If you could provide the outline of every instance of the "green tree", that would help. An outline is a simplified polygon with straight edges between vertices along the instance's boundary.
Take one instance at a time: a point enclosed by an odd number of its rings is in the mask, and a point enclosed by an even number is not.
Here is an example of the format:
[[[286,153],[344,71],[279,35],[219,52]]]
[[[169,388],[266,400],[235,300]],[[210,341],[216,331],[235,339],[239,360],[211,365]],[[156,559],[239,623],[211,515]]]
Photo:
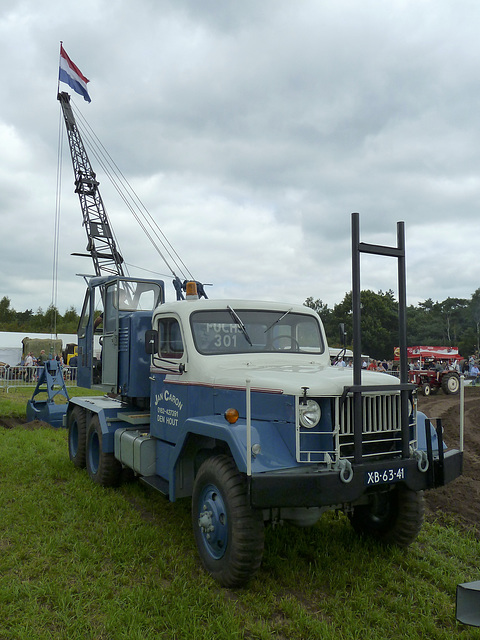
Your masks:
[[[395,300],[393,291],[389,290],[385,293],[381,291],[377,293],[370,290],[362,290],[361,295],[361,313],[362,351],[377,359],[384,358],[392,358],[395,347],[398,343],[398,304]],[[308,298],[305,304],[310,307],[316,309],[324,322],[326,332],[331,346],[342,346],[339,342],[339,324],[344,323],[347,336],[347,346],[352,347],[353,330],[352,293],[345,293],[344,299],[331,310],[319,300]]]
[[[472,295],[470,303],[470,309],[469,309],[472,320],[473,319],[476,335],[476,348],[471,353],[476,350],[480,354],[480,287]]]
[[[305,300],[304,305],[314,310],[318,313],[321,318],[323,323],[327,323],[332,312],[329,308],[327,304],[324,304],[322,300],[318,299],[314,300],[313,297],[310,297]]]
[[[361,291],[361,320],[362,342],[362,351],[367,353],[372,357],[379,359],[389,359],[393,358],[394,349],[398,344],[398,303],[395,301],[393,291],[390,290],[385,293],[381,291],[375,293],[370,290]]]
[[[0,301],[0,331],[22,331],[29,332],[50,333],[54,332],[75,334],[77,330],[79,320],[79,316],[76,310],[73,306],[69,307],[63,317],[54,305],[50,305],[45,313],[40,306],[34,314],[31,308],[21,312],[17,312],[12,308],[10,299],[5,295]]]
[[[445,322],[442,313],[442,306],[430,298],[420,303],[417,308],[410,306],[407,311],[407,339],[409,346],[422,345],[441,345],[445,340]]]
[[[467,318],[465,312],[468,308],[469,304],[467,299],[453,298],[449,297],[440,304],[444,325],[444,333],[445,339],[444,341],[447,346],[457,346],[459,340],[463,332],[467,327]]]
[[[57,325],[59,333],[69,333],[73,334],[77,332],[78,325],[79,321],[79,316],[75,308],[72,305],[65,313],[62,318]]]
[[[42,331],[49,332],[58,332],[58,327],[62,321],[62,317],[55,305],[50,304],[47,310],[44,315],[43,320],[43,327]]]
[[[9,330],[10,323],[14,320],[15,316],[15,311],[10,308],[11,300],[5,295],[0,301],[0,328],[3,330]]]
[[[459,353],[464,357],[468,357],[473,354],[477,351],[477,345],[478,337],[477,330],[474,326],[470,326],[464,331],[458,341],[458,345]]]
[[[12,330],[16,331],[27,330],[30,328],[31,320],[33,316],[33,311],[30,309],[23,312],[16,312],[15,325]]]
[[[32,317],[29,329],[35,332],[43,332],[45,331],[44,327],[45,321],[43,309],[40,306]]]

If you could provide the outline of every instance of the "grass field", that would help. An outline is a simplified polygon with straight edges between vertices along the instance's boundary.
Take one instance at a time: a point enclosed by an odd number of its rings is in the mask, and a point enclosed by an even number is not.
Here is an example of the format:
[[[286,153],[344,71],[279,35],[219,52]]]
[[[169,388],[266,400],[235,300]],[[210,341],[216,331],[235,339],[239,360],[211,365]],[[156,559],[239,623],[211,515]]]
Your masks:
[[[315,527],[299,529],[288,526],[267,530],[265,555],[261,569],[247,588],[235,591],[221,588],[201,569],[192,537],[189,500],[172,503],[135,482],[123,485],[118,489],[105,489],[92,483],[85,472],[78,470],[68,461],[66,431],[49,428],[0,428],[0,636],[1,640],[80,639],[112,640],[183,639],[353,639],[480,639],[480,630],[458,624],[455,619],[456,584],[480,579],[480,544],[475,537],[450,526],[427,522],[417,542],[407,550],[385,549],[356,537],[346,518],[326,514]],[[0,394],[0,416],[21,417],[24,398]]]

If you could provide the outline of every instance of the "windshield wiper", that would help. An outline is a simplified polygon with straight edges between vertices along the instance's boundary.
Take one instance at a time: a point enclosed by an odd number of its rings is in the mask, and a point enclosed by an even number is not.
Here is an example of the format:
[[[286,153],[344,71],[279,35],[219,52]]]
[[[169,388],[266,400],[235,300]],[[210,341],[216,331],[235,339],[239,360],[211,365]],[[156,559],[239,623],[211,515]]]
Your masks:
[[[293,307],[289,309],[284,313],[269,326],[265,329],[264,333],[265,333],[278,323],[292,311]]]
[[[232,317],[233,318],[243,334],[250,346],[253,346],[250,337],[244,324],[241,319],[238,315],[234,310],[234,309],[227,305],[227,308]]]

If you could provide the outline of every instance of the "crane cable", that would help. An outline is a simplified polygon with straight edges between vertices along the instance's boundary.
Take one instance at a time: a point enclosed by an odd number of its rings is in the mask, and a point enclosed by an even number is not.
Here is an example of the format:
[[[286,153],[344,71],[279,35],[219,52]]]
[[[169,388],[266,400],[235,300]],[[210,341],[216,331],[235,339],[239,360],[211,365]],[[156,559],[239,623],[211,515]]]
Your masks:
[[[58,136],[57,155],[56,188],[55,211],[53,246],[52,284],[51,303],[51,307],[53,312],[51,322],[51,337],[57,334],[57,314],[58,292],[58,267],[59,245],[60,236],[61,188],[61,181],[62,151],[63,127],[62,116],[60,112]]]
[[[86,120],[74,104],[76,118],[82,122],[81,132],[89,149],[126,205],[145,234],[172,274],[176,279],[178,271],[185,280],[187,274],[190,279],[194,279],[184,262],[161,230],[158,225],[120,169]],[[164,255],[168,255],[169,261]],[[171,261],[175,268],[170,265]]]

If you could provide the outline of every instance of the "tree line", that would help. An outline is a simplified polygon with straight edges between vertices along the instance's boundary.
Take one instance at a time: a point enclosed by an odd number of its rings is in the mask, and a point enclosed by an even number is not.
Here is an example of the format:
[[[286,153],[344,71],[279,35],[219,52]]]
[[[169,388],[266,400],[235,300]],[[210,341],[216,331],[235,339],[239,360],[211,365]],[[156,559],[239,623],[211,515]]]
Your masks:
[[[422,345],[458,347],[461,355],[466,357],[479,351],[480,309],[480,287],[469,299],[457,298],[448,298],[441,302],[435,302],[430,298],[416,305],[407,306],[407,334],[408,346]],[[361,294],[362,316],[362,351],[375,359],[391,359],[398,342],[398,304],[391,289],[385,292],[379,291],[363,290]],[[31,309],[20,312],[13,310],[9,297],[5,296],[0,301],[0,331],[51,333],[76,333],[79,319],[76,309],[72,306],[62,315],[54,305],[50,305],[45,312],[40,308],[35,312]],[[351,348],[352,328],[352,293],[348,292],[342,301],[330,308],[319,299],[308,297],[304,304],[318,312],[324,324],[330,346],[340,346],[339,324],[344,322],[347,335],[347,347]]]
[[[65,314],[62,315],[54,305],[50,305],[45,312],[40,307],[35,313],[31,308],[19,313],[11,307],[11,300],[5,295],[0,301],[0,331],[48,333],[59,333],[76,334],[79,320],[79,316],[76,310],[73,306],[66,310]]]
[[[407,346],[425,345],[458,347],[460,355],[466,357],[479,351],[480,307],[480,287],[469,299],[448,297],[442,302],[434,301],[430,298],[418,304],[407,306]],[[391,289],[387,292],[367,290],[362,290],[361,297],[362,352],[376,359],[393,359],[394,349],[398,346],[398,304]],[[318,312],[324,324],[330,346],[340,346],[339,324],[344,322],[347,335],[347,347],[352,348],[351,342],[353,333],[352,312],[352,295],[349,291],[342,301],[330,308],[319,299],[307,298],[304,304]]]

